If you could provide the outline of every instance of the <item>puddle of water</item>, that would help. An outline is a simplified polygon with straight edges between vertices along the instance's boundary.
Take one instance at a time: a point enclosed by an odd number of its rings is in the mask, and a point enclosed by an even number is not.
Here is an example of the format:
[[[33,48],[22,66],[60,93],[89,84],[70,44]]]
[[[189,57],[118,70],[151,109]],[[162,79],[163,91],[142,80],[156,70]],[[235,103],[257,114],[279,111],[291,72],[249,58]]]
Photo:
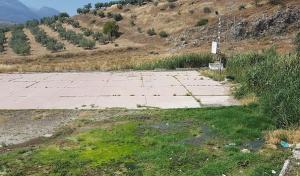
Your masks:
[[[198,145],[202,145],[206,142],[213,137],[213,133],[211,129],[206,125],[202,125],[201,128],[201,132],[202,132],[200,136],[198,136],[188,139],[182,142],[185,144]]]
[[[263,139],[257,138],[259,139],[256,139],[252,141],[248,142],[244,144],[243,143],[243,147],[248,149],[252,151],[257,151],[261,149],[265,143],[265,140]]]

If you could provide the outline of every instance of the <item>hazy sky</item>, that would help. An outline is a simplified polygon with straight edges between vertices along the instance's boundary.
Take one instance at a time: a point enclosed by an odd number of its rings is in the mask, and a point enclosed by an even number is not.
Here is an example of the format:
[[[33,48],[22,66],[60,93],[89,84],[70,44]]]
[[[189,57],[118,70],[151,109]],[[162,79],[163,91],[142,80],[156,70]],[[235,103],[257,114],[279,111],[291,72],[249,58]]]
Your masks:
[[[29,7],[36,8],[40,8],[44,6],[51,7],[56,9],[60,11],[64,11],[69,13],[69,14],[73,15],[75,14],[78,7],[82,7],[84,5],[88,3],[92,3],[93,4],[97,2],[106,2],[110,0],[19,0],[21,1],[26,5]]]

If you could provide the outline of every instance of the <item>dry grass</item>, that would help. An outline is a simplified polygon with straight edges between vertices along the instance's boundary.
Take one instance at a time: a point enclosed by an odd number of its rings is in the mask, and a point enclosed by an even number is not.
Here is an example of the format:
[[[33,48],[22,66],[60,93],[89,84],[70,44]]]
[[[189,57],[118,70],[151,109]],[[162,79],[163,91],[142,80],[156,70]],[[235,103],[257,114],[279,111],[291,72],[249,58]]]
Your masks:
[[[280,129],[273,131],[267,133],[265,139],[266,137],[266,142],[268,147],[273,148],[277,148],[277,147],[281,140],[288,140],[286,141],[290,144],[295,144],[300,143],[300,128],[296,128],[298,129],[292,129],[288,130]]]
[[[60,53],[53,55],[47,55],[36,58],[23,58],[12,60],[0,60],[0,72],[53,72],[76,71],[104,71],[126,69],[130,69],[139,64],[164,57],[166,55],[152,55],[148,54],[145,50],[136,48],[121,48],[117,50],[97,51],[88,53],[84,52],[78,53]]]
[[[0,73],[4,73],[18,71],[17,67],[18,69],[18,67],[14,65],[10,65],[0,64]]]
[[[207,69],[203,69],[201,70],[200,71],[201,75],[205,76],[217,81],[224,81],[225,77],[225,72],[223,71],[219,72],[221,71],[216,71]]]

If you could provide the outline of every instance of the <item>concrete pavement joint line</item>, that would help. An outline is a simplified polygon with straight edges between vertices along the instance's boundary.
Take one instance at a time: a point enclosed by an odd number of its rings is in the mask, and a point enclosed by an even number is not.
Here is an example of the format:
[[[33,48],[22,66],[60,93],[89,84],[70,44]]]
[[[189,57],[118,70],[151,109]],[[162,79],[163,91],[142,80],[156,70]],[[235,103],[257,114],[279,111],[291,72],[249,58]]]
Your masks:
[[[178,81],[181,85],[182,86],[184,87],[189,94],[190,95],[193,97],[196,102],[198,102],[198,103],[200,106],[201,108],[203,106],[200,99],[197,99],[189,89],[175,76],[177,75],[175,75],[171,77],[175,78],[174,79]]]
[[[25,87],[25,88],[29,88],[41,82],[39,81],[36,82],[30,85]]]
[[[145,87],[144,80],[142,73],[140,73],[142,83],[142,87]],[[145,107],[148,103],[147,100],[147,96],[146,95],[144,96],[145,102]],[[137,106],[138,106],[138,105],[137,104]],[[142,104],[142,106],[143,106],[143,105]]]

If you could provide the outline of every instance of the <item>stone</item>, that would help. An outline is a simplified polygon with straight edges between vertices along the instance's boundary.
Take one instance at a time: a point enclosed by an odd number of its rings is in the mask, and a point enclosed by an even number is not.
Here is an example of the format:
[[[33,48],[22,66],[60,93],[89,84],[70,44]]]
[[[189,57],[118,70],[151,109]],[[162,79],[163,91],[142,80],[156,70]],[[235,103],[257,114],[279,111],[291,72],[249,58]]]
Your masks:
[[[248,149],[242,149],[241,152],[244,153],[250,153],[250,150]]]

